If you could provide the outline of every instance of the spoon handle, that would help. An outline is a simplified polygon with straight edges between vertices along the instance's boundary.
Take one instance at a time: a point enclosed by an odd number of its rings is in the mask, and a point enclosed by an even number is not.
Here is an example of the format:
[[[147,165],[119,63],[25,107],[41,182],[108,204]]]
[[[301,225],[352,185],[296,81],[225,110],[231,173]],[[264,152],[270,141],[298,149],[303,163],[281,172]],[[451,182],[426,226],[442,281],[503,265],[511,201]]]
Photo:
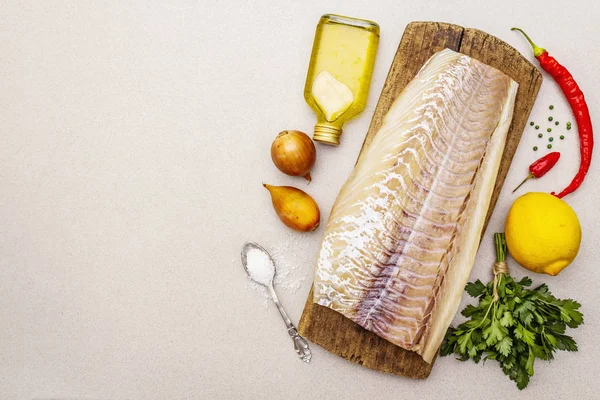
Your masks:
[[[288,333],[292,339],[294,344],[295,350],[301,360],[308,363],[311,359],[312,354],[307,341],[303,337],[299,335],[297,329],[290,319],[280,302],[278,298],[274,289],[273,285],[269,285],[268,287],[270,295],[287,327]]]

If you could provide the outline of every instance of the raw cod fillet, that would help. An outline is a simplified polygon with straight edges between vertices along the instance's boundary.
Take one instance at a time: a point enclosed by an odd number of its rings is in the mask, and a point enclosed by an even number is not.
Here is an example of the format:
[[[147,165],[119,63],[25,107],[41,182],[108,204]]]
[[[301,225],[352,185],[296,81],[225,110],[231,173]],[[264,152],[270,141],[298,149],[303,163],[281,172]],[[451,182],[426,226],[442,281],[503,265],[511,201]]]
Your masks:
[[[431,363],[459,306],[462,293],[473,265],[511,120],[518,84],[501,72],[465,55],[446,49],[432,56],[394,102],[386,116],[380,129],[340,191],[330,216],[321,248],[315,277],[313,301],[341,313],[356,323],[400,347],[417,352],[426,362]]]

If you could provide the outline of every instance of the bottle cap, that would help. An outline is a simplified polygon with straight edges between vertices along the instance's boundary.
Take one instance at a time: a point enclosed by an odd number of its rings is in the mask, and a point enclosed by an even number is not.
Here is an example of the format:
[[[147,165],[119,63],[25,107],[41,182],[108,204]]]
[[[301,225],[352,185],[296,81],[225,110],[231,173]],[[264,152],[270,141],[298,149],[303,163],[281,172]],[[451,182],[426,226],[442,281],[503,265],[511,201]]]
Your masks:
[[[342,129],[328,124],[320,123],[315,124],[313,139],[324,144],[335,146],[338,146],[340,143],[340,138],[342,133]]]

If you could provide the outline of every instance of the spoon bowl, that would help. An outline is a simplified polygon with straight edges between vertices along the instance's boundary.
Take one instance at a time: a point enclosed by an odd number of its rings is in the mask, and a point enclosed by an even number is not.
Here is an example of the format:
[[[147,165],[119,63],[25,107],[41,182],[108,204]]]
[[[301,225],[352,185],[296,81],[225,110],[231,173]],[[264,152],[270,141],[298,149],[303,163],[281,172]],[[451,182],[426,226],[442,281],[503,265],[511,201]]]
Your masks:
[[[241,256],[242,264],[247,275],[253,282],[262,286],[268,287],[273,283],[275,276],[277,272],[274,260],[268,252],[263,247],[252,241],[247,241],[243,246],[241,252]],[[248,268],[248,254],[252,249],[258,250],[265,254],[269,259],[273,267],[274,272],[268,284],[254,280]]]

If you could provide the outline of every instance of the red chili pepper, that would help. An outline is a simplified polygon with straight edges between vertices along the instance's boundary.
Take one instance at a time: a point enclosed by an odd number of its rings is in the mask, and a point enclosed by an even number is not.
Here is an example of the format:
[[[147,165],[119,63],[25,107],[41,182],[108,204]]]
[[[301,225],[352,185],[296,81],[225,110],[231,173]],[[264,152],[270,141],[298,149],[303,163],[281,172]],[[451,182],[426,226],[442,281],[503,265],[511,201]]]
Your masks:
[[[551,152],[544,156],[533,162],[529,167],[530,174],[514,189],[512,193],[513,193],[519,188],[528,180],[532,178],[539,178],[546,174],[549,170],[553,168],[558,161],[560,157],[560,152]]]
[[[556,61],[554,57],[550,56],[546,50],[535,45],[524,31],[518,28],[511,28],[521,32],[531,45],[534,51],[534,55],[539,61],[542,68],[552,76],[554,80],[558,83],[563,93],[566,97],[573,111],[578,127],[580,143],[580,166],[578,171],[570,184],[557,195],[554,191],[551,194],[561,198],[577,189],[582,183],[589,169],[592,157],[593,143],[593,132],[591,120],[587,104],[585,100],[584,95],[571,74],[566,68]]]

